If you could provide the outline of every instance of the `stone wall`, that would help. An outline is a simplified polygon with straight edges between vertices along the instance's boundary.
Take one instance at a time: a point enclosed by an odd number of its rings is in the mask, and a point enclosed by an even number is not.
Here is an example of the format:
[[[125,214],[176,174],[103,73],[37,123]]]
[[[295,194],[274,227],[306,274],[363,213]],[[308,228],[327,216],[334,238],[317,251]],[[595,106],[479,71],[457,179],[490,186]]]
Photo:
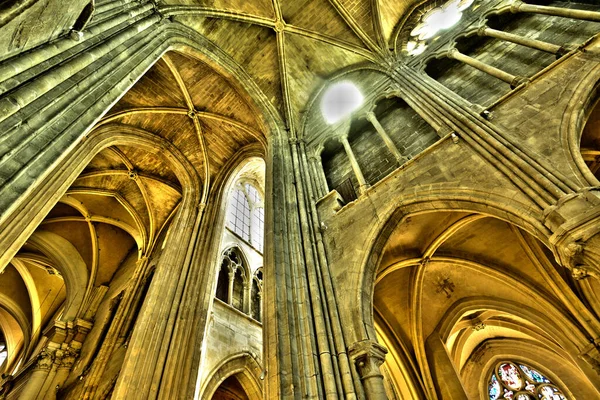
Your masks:
[[[262,363],[262,325],[248,316],[223,302],[215,298],[213,305],[213,310],[208,323],[204,355],[204,359],[200,373],[200,387],[203,387],[208,379],[215,373],[223,362],[231,357],[241,353],[247,353],[254,357],[256,361],[260,364]]]

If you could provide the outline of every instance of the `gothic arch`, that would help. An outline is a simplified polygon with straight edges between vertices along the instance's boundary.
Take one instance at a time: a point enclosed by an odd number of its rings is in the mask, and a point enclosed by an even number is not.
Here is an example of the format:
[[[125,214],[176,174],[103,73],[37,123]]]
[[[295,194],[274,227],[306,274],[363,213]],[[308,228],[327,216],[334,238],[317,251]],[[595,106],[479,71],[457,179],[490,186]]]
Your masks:
[[[534,217],[524,212],[524,205],[510,203],[503,195],[487,193],[487,197],[478,193],[464,193],[459,190],[450,192],[431,188],[428,193],[417,193],[413,196],[405,198],[399,203],[393,204],[387,209],[378,211],[378,221],[371,228],[367,235],[364,257],[360,263],[361,267],[353,285],[356,295],[356,300],[363,317],[363,321],[373,321],[371,301],[379,265],[381,252],[394,229],[404,220],[410,216],[431,212],[458,211],[466,211],[496,218],[520,227],[545,243],[547,242],[548,233],[546,228]],[[363,332],[361,337],[352,338],[356,341],[375,337],[372,328],[372,324],[363,325],[362,321],[356,321],[355,332]]]
[[[493,259],[478,260],[449,253],[451,246],[438,255],[437,250],[467,224],[475,224],[482,229],[494,221],[503,226],[506,234],[514,235],[514,240],[521,241],[526,252],[529,244],[525,238],[540,239],[547,243],[546,231],[519,210],[515,213],[504,207],[495,206],[489,198],[482,204],[471,199],[446,203],[443,196],[429,196],[430,202],[413,202],[409,199],[403,199],[403,206],[377,213],[381,223],[375,223],[367,234],[368,247],[363,254],[363,261],[360,273],[351,278],[345,277],[344,287],[353,287],[357,308],[347,304],[339,305],[345,325],[353,325],[345,329],[348,343],[377,339],[385,329],[384,316],[373,315],[380,312],[374,307],[391,297],[390,286],[384,286],[388,297],[378,297],[380,303],[375,303],[375,285],[388,275],[409,267],[403,276],[409,281],[393,280],[395,286],[409,282],[403,291],[402,299],[388,307],[387,316],[397,318],[394,324],[405,324],[393,331],[400,346],[395,357],[400,362],[406,363],[404,376],[410,378],[410,370],[416,368],[426,381],[422,384],[430,396],[436,392],[435,374],[428,358],[432,350],[429,338],[434,334],[440,335],[443,342],[456,322],[467,310],[486,309],[526,316],[533,323],[543,327],[552,338],[552,342],[532,330],[529,335],[560,351],[564,357],[573,360],[586,348],[589,334],[572,320],[558,305],[559,301],[544,281],[537,278],[529,282],[527,277],[494,263]],[[449,308],[444,306],[428,317],[428,326],[424,325],[423,303],[426,271],[441,271],[455,265],[456,279],[468,271],[510,288],[537,303],[535,310],[524,304],[515,302],[516,295],[501,296],[502,300],[487,298],[465,298],[466,295],[481,296],[475,287],[466,289],[458,295],[461,301]],[[436,232],[424,238],[418,254],[409,253],[390,265],[390,255],[384,265],[383,258],[392,234],[398,235],[404,222],[439,213],[456,215],[447,226],[445,221]],[[400,307],[406,300],[410,311],[399,314],[390,314],[389,307]],[[413,354],[417,365],[410,367],[411,361],[402,358],[402,353]],[[589,376],[590,368],[577,360],[577,366],[583,369],[583,377]],[[430,302],[433,282],[431,272],[427,284]],[[550,325],[540,315],[544,309],[543,313],[556,322]],[[408,348],[404,348],[404,335],[410,338]],[[354,309],[359,308],[362,318],[357,318]],[[544,289],[539,291],[529,283],[540,286]],[[415,242],[419,236],[412,237],[408,234]],[[485,231],[473,231],[478,235]],[[430,325],[436,320],[437,327]],[[414,226],[419,226],[419,222],[414,222]],[[389,215],[386,220],[382,215]],[[412,383],[416,388],[419,383]]]
[[[253,355],[247,352],[243,352],[231,356],[224,360],[216,367],[211,372],[203,387],[200,391],[200,398],[207,399],[211,399],[217,389],[226,378],[236,375],[250,400],[261,400],[263,388],[262,381],[262,368]]]
[[[581,152],[581,144],[582,134],[590,114],[597,105],[600,100],[600,66],[595,66],[588,74],[577,86],[565,110],[561,123],[561,134],[560,138],[564,149],[568,152],[567,156],[572,171],[581,184],[588,186],[599,186],[599,181],[590,170],[583,159]]]
[[[479,394],[478,398],[484,400],[490,399],[484,396],[487,392],[487,386],[489,375],[496,364],[501,361],[515,361],[530,365],[546,375],[552,382],[560,387],[569,398],[594,398],[598,396],[598,390],[580,374],[576,365],[571,364],[565,365],[565,359],[547,347],[535,347],[535,344],[528,341],[508,338],[492,339],[482,343],[473,353],[470,359],[461,372],[461,376],[468,394],[475,396]],[[543,364],[544,359],[547,363]]]
[[[249,262],[246,255],[242,249],[237,245],[232,245],[234,246],[229,246],[221,252],[221,258],[225,257],[226,253],[232,251],[236,253],[240,258],[239,267],[241,267],[242,275],[244,279],[244,283],[249,283],[252,278],[252,276],[249,265]]]
[[[93,280],[89,273],[85,262],[79,253],[69,241],[54,233],[45,231],[36,231],[29,237],[28,242],[46,255],[63,277],[65,282],[67,296],[64,310],[60,319],[68,321],[75,319],[79,314],[80,310],[93,282]]]
[[[557,320],[557,325],[565,327],[565,331],[561,332],[557,327],[551,325],[546,317],[541,315],[538,311],[524,304],[508,300],[503,300],[482,296],[477,297],[463,298],[453,304],[449,309],[443,319],[439,321],[436,331],[440,333],[441,339],[446,340],[450,335],[452,330],[460,319],[467,313],[476,310],[491,310],[497,312],[504,312],[515,315],[520,315],[535,325],[542,326],[546,330],[552,333],[554,337],[559,338],[561,343],[565,344],[566,348],[574,348],[568,343],[573,343],[569,335],[578,336],[577,340],[584,343],[586,340],[585,336],[581,335],[579,329],[565,314],[548,302],[546,304],[549,308],[550,313],[549,317]],[[539,295],[532,289],[528,294],[537,300],[544,301],[543,297]]]
[[[153,39],[150,47],[155,50],[146,55],[138,65],[140,76],[166,52],[172,50],[180,51],[208,63],[218,71],[234,78],[233,82],[244,90],[258,109],[267,127],[266,132],[278,136],[282,134],[284,125],[278,113],[265,95],[237,62],[225,52],[197,32],[183,25],[175,23],[161,26],[163,34]],[[4,246],[0,260],[0,265],[6,265],[39,223],[63,193],[87,163],[77,169],[72,162],[75,153],[81,153],[78,149],[85,148],[91,150],[86,143],[92,136],[88,136],[83,142],[80,138],[70,152],[56,164],[51,169],[60,173],[54,173],[50,179],[42,180],[41,185],[36,187],[36,191],[29,191],[8,210],[1,226],[5,238],[0,245]],[[95,120],[107,111],[111,103],[99,102],[97,106],[88,112]],[[122,88],[114,87],[110,94],[116,102],[125,92]],[[51,181],[59,190],[49,190],[54,193],[49,200],[46,192]],[[68,174],[62,166],[70,166],[69,171],[78,173]],[[118,139],[110,143],[105,143],[104,147],[118,143]],[[62,185],[57,182],[57,176],[62,178]],[[79,124],[81,131],[89,128]]]
[[[5,336],[8,355],[4,372],[10,371],[16,364],[19,359],[23,359],[26,355],[32,351],[32,343],[31,338],[33,333],[29,322],[29,318],[17,303],[11,298],[4,294],[0,294],[0,310],[7,313],[6,317],[0,313],[0,326]],[[23,337],[16,336],[11,326],[11,322],[16,322]],[[10,320],[12,317],[13,321]]]

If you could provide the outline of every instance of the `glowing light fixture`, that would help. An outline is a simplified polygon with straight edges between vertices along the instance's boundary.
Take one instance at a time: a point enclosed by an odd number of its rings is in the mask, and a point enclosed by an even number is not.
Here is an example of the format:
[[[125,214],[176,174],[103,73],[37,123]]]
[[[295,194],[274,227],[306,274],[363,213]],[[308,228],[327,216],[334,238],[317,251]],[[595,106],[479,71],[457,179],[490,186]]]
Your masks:
[[[326,121],[330,124],[340,121],[343,118],[349,115],[360,107],[364,100],[363,96],[355,85],[347,81],[343,81],[333,85],[327,90],[322,99],[321,108],[322,113]]]

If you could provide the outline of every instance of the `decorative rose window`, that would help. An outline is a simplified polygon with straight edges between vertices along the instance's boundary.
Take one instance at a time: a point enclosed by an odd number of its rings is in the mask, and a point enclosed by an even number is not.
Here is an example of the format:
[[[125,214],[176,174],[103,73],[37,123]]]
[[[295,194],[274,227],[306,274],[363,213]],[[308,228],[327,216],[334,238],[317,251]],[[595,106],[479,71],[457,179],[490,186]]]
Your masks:
[[[553,384],[549,379],[536,370],[524,364],[508,362],[501,362],[497,366],[492,374],[488,384],[488,394],[490,400],[565,400],[567,399],[558,387]]]
[[[455,25],[462,17],[462,12],[472,5],[475,0],[451,0],[443,5],[435,8],[429,11],[422,16],[420,21],[414,29],[410,32],[411,39],[407,44],[407,52],[411,55],[416,55],[420,54],[426,49],[428,41],[436,36],[438,32],[449,28]]]

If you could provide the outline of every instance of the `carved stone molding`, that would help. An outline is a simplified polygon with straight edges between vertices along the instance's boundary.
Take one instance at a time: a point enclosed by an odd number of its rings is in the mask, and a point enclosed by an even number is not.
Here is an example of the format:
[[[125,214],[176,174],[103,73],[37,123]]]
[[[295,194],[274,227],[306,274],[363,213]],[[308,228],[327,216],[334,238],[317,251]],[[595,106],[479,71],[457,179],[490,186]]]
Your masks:
[[[363,385],[364,392],[368,400],[382,400],[387,398],[383,380],[384,379],[380,367],[383,363],[388,350],[383,346],[372,340],[365,340],[352,344],[348,349],[348,355],[355,365]]]
[[[374,341],[370,340],[366,340],[357,342],[350,346],[348,350],[350,358],[354,361],[362,381],[374,377],[379,377],[384,378],[379,368],[385,360],[385,357],[388,351],[385,347]]]
[[[50,370],[51,367],[55,360],[55,356],[54,351],[48,349],[44,349],[39,353],[37,357],[36,368],[44,370]]]

